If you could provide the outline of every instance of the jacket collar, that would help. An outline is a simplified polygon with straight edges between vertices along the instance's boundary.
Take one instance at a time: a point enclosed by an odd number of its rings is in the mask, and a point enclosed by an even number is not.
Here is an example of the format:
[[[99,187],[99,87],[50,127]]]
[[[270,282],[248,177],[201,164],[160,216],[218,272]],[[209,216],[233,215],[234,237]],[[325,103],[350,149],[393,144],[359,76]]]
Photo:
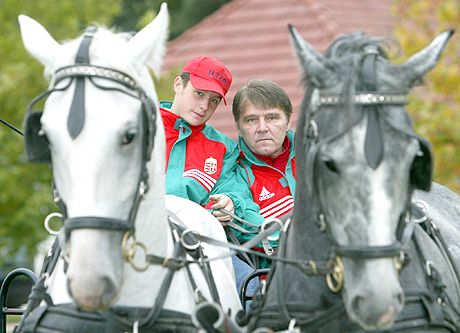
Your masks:
[[[252,152],[246,144],[242,137],[240,136],[239,135],[238,139],[240,150],[240,155],[244,157],[250,162],[257,165],[268,165],[266,162],[258,158],[255,153]],[[289,129],[286,136],[289,141],[289,159],[292,159],[295,155],[295,146],[294,148],[295,135],[294,131],[290,130]]]
[[[171,129],[179,130],[182,126],[191,130],[192,134],[197,133],[202,131],[206,124],[196,125],[198,126],[193,126],[186,122],[182,117],[171,112],[172,102],[166,102],[162,101],[160,104],[160,110],[165,129],[168,130],[173,130]]]

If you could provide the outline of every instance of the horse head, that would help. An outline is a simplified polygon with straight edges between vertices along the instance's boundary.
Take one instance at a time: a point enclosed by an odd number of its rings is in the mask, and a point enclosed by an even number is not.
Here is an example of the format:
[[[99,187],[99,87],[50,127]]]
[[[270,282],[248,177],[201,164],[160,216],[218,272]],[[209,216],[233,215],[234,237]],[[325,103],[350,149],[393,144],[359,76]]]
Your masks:
[[[431,182],[431,154],[429,144],[414,133],[410,118],[405,108],[409,91],[438,61],[452,31],[443,32],[427,46],[404,63],[397,65],[390,63],[380,39],[372,38],[360,32],[338,37],[322,55],[304,40],[294,27],[290,27],[291,38],[305,75],[307,87],[297,130],[298,181],[295,213],[287,243],[293,252],[300,252],[302,246],[307,248],[301,232],[306,229],[302,220],[308,215],[320,227],[330,247],[329,251],[335,259],[336,275],[331,287],[336,293],[340,290],[349,319],[367,330],[388,328],[393,324],[404,305],[404,295],[399,278],[406,238],[405,227],[411,195],[414,189],[429,190]]]
[[[20,15],[19,20],[23,42],[28,52],[44,65],[46,74],[51,77],[49,88],[31,103],[26,118],[26,148],[29,159],[33,161],[51,160],[56,200],[64,207],[66,252],[68,257],[67,275],[69,292],[80,307],[87,310],[95,310],[107,308],[117,300],[123,280],[129,272],[124,272],[122,240],[130,242],[130,236],[135,234],[149,244],[166,238],[168,230],[153,230],[153,219],[167,219],[162,212],[146,215],[142,207],[142,200],[154,202],[160,206],[164,206],[164,182],[152,182],[164,178],[164,137],[162,123],[156,109],[158,102],[153,82],[149,74],[149,69],[159,74],[166,41],[169,17],[166,4],[163,4],[156,18],[137,34],[115,33],[103,27],[90,27],[77,39],[61,44],[56,41],[39,23],[28,17]],[[135,222],[138,214],[151,224],[151,230],[138,231],[139,226]],[[43,113],[35,112],[34,107],[40,101],[46,99]]]

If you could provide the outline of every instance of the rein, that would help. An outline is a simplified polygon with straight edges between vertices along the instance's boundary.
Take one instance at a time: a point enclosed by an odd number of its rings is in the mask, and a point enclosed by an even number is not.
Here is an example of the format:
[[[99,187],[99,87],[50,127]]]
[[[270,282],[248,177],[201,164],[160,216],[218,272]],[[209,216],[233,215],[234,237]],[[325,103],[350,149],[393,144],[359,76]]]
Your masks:
[[[24,136],[23,132],[5,120],[0,117],[0,122],[18,134],[22,136]]]

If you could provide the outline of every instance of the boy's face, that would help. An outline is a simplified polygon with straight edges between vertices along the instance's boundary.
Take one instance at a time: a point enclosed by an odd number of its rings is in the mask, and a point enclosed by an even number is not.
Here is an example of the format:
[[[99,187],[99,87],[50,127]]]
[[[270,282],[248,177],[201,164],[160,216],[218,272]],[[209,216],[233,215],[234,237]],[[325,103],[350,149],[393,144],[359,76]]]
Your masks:
[[[214,113],[222,98],[219,94],[212,91],[195,89],[190,81],[184,86],[183,80],[178,76],[174,81],[174,89],[176,93],[171,111],[180,116],[191,125],[194,126],[201,125],[207,122]]]

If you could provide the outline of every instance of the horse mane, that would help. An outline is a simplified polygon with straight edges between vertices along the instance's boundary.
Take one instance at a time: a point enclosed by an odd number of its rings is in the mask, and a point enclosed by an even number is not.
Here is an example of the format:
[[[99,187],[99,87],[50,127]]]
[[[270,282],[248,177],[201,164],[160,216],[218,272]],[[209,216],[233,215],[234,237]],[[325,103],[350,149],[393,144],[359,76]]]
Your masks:
[[[369,36],[362,32],[355,32],[345,35],[341,35],[335,39],[331,45],[327,48],[324,54],[326,57],[331,59],[337,62],[344,58],[354,57],[358,54],[362,53],[363,48],[367,46],[375,46],[379,53],[379,55],[387,59],[388,57],[384,42],[389,39],[387,38],[373,37]]]

